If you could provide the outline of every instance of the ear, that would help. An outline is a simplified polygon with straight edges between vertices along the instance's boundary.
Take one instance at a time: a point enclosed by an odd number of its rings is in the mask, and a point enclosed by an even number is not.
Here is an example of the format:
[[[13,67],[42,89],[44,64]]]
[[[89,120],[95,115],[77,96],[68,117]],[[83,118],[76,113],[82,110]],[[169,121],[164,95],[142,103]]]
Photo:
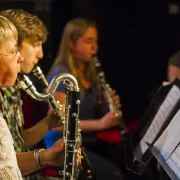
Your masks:
[[[69,40],[69,48],[73,51],[75,51],[75,43],[71,40]]]

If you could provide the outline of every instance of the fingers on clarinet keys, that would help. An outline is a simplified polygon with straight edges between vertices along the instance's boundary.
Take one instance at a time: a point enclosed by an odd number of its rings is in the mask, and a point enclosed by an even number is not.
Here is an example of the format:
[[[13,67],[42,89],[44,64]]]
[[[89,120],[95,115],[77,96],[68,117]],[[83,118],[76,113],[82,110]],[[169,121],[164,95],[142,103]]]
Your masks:
[[[82,166],[82,162],[81,162],[83,158],[82,154],[81,153],[81,148],[79,148],[78,151],[78,156],[77,161],[80,168],[81,170]]]

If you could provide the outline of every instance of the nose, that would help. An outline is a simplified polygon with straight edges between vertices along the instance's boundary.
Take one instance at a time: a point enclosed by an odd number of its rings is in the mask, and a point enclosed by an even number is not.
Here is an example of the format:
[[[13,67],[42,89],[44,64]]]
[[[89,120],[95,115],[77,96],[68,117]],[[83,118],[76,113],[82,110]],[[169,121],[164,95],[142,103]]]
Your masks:
[[[17,63],[19,64],[23,62],[24,60],[23,56],[18,52],[17,57]]]
[[[36,59],[37,58],[39,60],[43,58],[43,53],[42,46],[38,46],[37,49]]]

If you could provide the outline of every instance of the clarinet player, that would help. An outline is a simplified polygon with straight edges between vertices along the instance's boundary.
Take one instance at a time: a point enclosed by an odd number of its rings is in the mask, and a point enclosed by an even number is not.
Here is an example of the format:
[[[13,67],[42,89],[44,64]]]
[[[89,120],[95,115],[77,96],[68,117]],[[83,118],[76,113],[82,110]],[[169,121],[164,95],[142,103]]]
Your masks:
[[[16,152],[17,159],[18,165],[22,174],[24,179],[30,180],[37,179],[50,179],[54,177],[46,177],[42,174],[40,170],[47,165],[63,165],[64,161],[64,144],[62,139],[57,142],[50,148],[46,150],[42,149],[37,149],[34,151],[30,151],[29,148],[34,145],[39,141],[40,141],[45,134],[52,126],[50,122],[57,125],[56,119],[52,119],[51,115],[46,117],[30,129],[23,129],[24,121],[22,111],[22,104],[21,95],[20,91],[16,85],[11,88],[2,88],[0,91],[1,94],[0,99],[1,100],[0,109],[1,113],[7,122],[8,126],[14,141],[14,148]],[[19,43],[12,53],[12,55],[16,55],[19,51],[21,53],[24,59],[23,63],[21,63],[21,72],[26,74],[30,73],[35,64],[43,57],[42,44],[45,42],[47,34],[47,29],[39,18],[22,10],[17,10],[10,9],[1,12],[0,14],[10,20],[16,27],[19,34]],[[28,175],[24,175],[24,174],[30,173]]]
[[[19,52],[13,52],[16,48],[18,37],[17,31],[13,24],[5,18],[1,16],[0,17],[0,35],[1,33],[0,42],[0,86],[1,88],[6,87],[10,87],[14,85],[17,75],[17,74],[20,70],[20,63],[22,63],[23,59]],[[0,113],[0,165],[0,179],[6,180],[10,179],[17,180],[21,180],[22,178],[20,171],[17,164],[15,152],[14,150],[12,137],[6,123],[5,119],[2,115],[2,113]],[[13,178],[8,178],[11,177]]]
[[[98,47],[97,40],[98,42],[98,37],[96,25],[95,23],[83,18],[76,18],[67,22],[66,26],[65,26],[60,45],[58,54],[52,67],[49,74],[49,83],[56,74],[67,72],[75,76],[78,81],[81,91],[80,97],[81,101],[80,108],[80,127],[82,130],[82,141],[85,137],[85,133],[94,134],[98,131],[120,125],[121,118],[115,116],[114,112],[105,112],[103,116],[99,118],[96,114],[96,109],[101,99],[101,94],[97,78],[94,67],[91,60],[93,56],[97,53]],[[103,172],[100,179],[116,179],[115,172],[117,172],[120,174],[120,170],[112,163],[104,158],[104,159],[94,157],[97,154],[91,154],[91,152],[87,152],[88,159],[92,165],[92,168],[98,171]],[[64,86],[60,84],[54,96],[63,104],[65,100],[64,95]],[[50,131],[44,138],[48,145],[47,138],[52,140],[57,138],[57,136],[61,137],[60,133],[59,136],[55,131]],[[115,91],[112,91],[112,95],[115,105],[120,108],[120,103],[119,96],[115,95]],[[98,153],[94,147],[99,143],[103,146],[101,150],[105,151],[104,144],[97,140],[94,145],[88,142],[89,146],[93,147],[91,150]],[[107,144],[107,150],[112,145]],[[119,179],[122,179],[123,176],[119,175]],[[113,149],[110,154],[114,153]],[[106,150],[103,154],[107,154]],[[118,161],[122,161],[119,158]],[[60,128],[58,130],[62,131]],[[118,154],[120,153],[118,150]],[[101,153],[98,154],[102,155]]]

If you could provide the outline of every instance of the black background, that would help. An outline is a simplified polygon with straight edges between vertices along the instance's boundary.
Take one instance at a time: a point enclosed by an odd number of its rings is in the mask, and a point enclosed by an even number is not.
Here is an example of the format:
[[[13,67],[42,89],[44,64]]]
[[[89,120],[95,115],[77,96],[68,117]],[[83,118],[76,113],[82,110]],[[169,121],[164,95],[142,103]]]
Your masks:
[[[98,24],[99,34],[99,57],[108,80],[111,85],[120,94],[125,118],[128,117],[142,116],[144,113],[151,99],[157,88],[161,85],[162,81],[166,80],[167,68],[168,59],[172,53],[179,49],[180,30],[179,25],[179,15],[169,15],[167,13],[167,9],[163,4],[159,4],[155,1],[145,0],[126,0],[124,1],[116,0],[36,0],[0,0],[0,10],[11,8],[21,8],[29,12],[37,15],[44,22],[48,29],[49,33],[47,41],[44,47],[44,58],[39,63],[46,76],[49,69],[56,55],[64,26],[66,22],[72,18],[81,16],[91,18]],[[168,34],[167,31],[167,15],[168,15]],[[167,50],[167,35],[169,45]]]

